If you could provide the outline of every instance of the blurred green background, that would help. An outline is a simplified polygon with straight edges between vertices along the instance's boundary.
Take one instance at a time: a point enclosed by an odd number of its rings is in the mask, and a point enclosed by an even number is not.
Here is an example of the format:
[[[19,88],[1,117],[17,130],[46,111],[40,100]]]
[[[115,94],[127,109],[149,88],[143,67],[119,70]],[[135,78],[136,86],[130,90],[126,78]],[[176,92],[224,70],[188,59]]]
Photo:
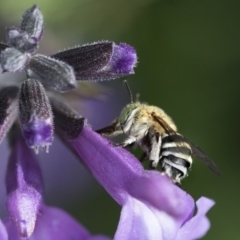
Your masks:
[[[210,230],[204,239],[238,240],[240,233],[240,197],[239,174],[240,161],[238,139],[240,117],[239,113],[240,87],[240,27],[240,0],[229,1],[207,0],[88,0],[69,1],[61,0],[25,1],[1,0],[0,5],[0,36],[4,37],[5,26],[17,25],[22,13],[34,3],[39,5],[45,17],[45,31],[40,50],[43,53],[53,53],[60,49],[83,43],[106,39],[117,42],[127,42],[136,48],[139,58],[139,62],[135,75],[127,78],[134,94],[141,93],[140,100],[162,107],[173,119],[178,127],[180,132],[197,144],[216,162],[223,174],[220,178],[196,160],[189,177],[183,181],[183,188],[196,199],[204,195],[217,201],[215,206],[208,214],[212,225]],[[92,185],[92,193],[81,199],[81,192],[77,193],[76,202],[71,198],[70,204],[60,204],[57,199],[50,199],[46,196],[47,202],[65,209],[86,226],[91,232],[113,235],[116,228],[119,216],[120,208],[95,181]],[[120,79],[112,83],[103,83],[103,85],[110,86],[117,92],[124,93],[111,96],[107,102],[120,102],[118,112],[129,100],[125,95],[126,90]],[[117,116],[116,111],[103,123],[106,125]],[[85,184],[83,181],[75,184]],[[108,107],[107,111],[113,111]]]

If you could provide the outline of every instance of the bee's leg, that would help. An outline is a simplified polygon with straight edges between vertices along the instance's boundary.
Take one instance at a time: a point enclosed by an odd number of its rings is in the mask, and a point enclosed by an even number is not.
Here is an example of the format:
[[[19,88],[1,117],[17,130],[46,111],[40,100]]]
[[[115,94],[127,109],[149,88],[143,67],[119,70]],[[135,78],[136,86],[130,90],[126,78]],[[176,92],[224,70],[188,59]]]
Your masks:
[[[161,138],[159,134],[155,132],[155,134],[152,134],[151,138],[150,139],[151,143],[150,150],[149,158],[150,162],[150,167],[154,169],[157,167],[159,160],[160,151],[161,145]]]
[[[127,138],[121,143],[115,145],[118,146],[125,147],[130,145],[136,142],[137,140],[137,138],[133,136],[131,136]]]
[[[123,134],[123,133],[122,129],[119,129],[119,123],[118,119],[115,119],[110,125],[104,128],[97,130],[96,132],[106,137],[113,137],[117,136],[121,134]]]
[[[142,162],[143,162],[148,159],[148,155],[145,151],[140,158],[139,161]]]

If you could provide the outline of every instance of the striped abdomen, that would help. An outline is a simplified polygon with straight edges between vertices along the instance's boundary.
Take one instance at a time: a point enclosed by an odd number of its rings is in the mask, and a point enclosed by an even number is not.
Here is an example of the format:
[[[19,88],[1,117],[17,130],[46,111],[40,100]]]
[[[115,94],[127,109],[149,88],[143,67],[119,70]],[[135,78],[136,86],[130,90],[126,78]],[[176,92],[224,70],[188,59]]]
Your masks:
[[[160,154],[160,164],[161,162],[163,172],[175,182],[181,183],[180,182],[181,179],[187,176],[187,172],[189,168],[190,168],[192,164],[192,160],[191,156],[192,152],[191,148],[181,135],[166,135],[162,137],[162,144]]]

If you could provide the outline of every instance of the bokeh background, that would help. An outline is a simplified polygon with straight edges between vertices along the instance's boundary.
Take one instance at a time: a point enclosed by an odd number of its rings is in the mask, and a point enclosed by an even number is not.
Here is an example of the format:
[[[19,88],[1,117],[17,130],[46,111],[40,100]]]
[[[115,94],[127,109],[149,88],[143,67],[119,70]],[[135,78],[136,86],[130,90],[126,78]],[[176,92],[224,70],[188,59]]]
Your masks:
[[[21,15],[24,11],[35,3],[39,5],[45,17],[45,30],[44,37],[41,43],[40,52],[49,54],[71,46],[104,39],[119,42],[127,42],[136,48],[139,58],[139,62],[135,75],[127,78],[134,94],[139,93],[141,100],[161,107],[174,119],[181,133],[203,148],[216,163],[224,174],[220,178],[196,160],[189,177],[183,181],[182,187],[196,199],[204,195],[217,201],[215,206],[208,214],[212,225],[210,230],[204,239],[208,240],[219,239],[239,240],[240,230],[240,200],[239,171],[240,165],[239,138],[240,62],[240,0],[227,1],[209,0],[84,0],[73,1],[57,0],[28,1],[0,0],[0,33],[1,39],[5,40],[5,27],[18,24]],[[49,155],[41,154],[41,161],[46,187],[46,202],[51,205],[59,206],[67,211],[80,221],[93,233],[102,233],[113,236],[118,222],[120,208],[79,162],[56,140],[51,151]],[[101,85],[110,89],[108,96],[100,100],[85,99],[81,103],[81,108],[95,128],[105,126],[118,115],[122,107],[129,102],[125,87],[120,79]],[[1,167],[0,174],[0,209],[1,217],[5,215],[4,208],[5,194],[4,177],[8,154],[6,141],[0,148]],[[8,81],[6,75],[1,81]]]

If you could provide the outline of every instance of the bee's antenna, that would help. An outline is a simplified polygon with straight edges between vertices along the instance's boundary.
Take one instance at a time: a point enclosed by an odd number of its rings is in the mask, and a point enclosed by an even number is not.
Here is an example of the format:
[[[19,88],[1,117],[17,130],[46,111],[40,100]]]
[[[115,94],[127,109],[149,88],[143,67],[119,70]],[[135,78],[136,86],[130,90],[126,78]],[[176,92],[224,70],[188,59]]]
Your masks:
[[[127,80],[123,80],[123,81],[125,84],[127,88],[130,98],[131,103],[133,103],[133,98],[132,93],[129,86],[127,82]]]

